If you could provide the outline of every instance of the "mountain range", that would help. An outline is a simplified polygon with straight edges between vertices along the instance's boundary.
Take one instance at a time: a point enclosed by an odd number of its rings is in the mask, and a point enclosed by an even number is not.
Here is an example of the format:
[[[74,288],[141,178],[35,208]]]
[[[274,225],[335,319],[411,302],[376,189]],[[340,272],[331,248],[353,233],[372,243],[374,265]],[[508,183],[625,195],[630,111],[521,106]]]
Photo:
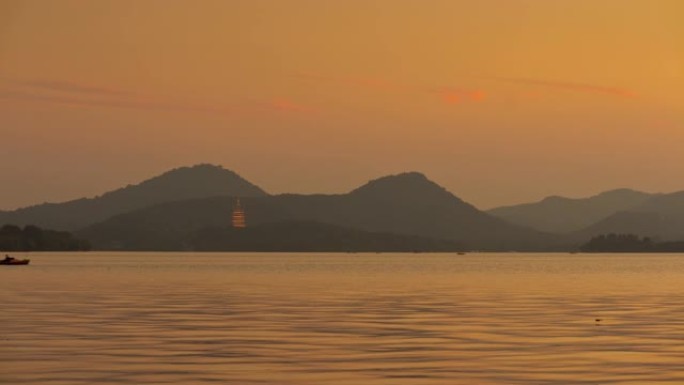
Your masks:
[[[245,208],[248,226],[257,226],[269,223],[310,221],[376,233],[389,233],[406,236],[416,236],[456,242],[469,248],[496,250],[509,249],[533,249],[543,244],[547,246],[556,240],[554,236],[511,224],[482,212],[458,198],[419,173],[404,173],[374,180],[346,194],[324,195],[320,194],[312,195],[285,194],[277,195],[242,197],[241,201]],[[228,225],[235,200],[234,196],[217,197],[169,202],[125,213],[87,227],[77,232],[79,236],[91,241],[96,248],[127,248],[140,243],[142,239],[179,238],[201,231],[208,226],[218,227]]]
[[[595,235],[613,233],[627,233],[650,237],[662,241],[684,241],[684,192],[674,192],[676,193],[654,195],[648,200],[626,210],[616,212],[591,225],[584,229],[573,233],[574,239],[586,239]]]
[[[512,223],[544,231],[563,235],[568,244],[577,244],[598,235],[614,233],[619,234],[632,234],[651,237],[658,240],[669,241],[677,241],[684,240],[684,191],[665,194],[661,193],[651,194],[628,189],[617,189],[586,198],[567,198],[555,196],[546,198],[539,202],[497,208],[487,211],[491,214]]]
[[[492,209],[487,212],[510,222],[544,231],[556,233],[567,233],[581,230],[617,212],[628,210],[646,202],[655,195],[629,189],[616,189],[586,198],[569,198],[558,196],[550,196],[538,202],[511,206],[506,206]]]
[[[426,251],[455,250],[570,250],[595,235],[613,232],[626,232],[666,239],[684,239],[684,193],[652,194],[626,189],[613,190],[586,198],[573,199],[553,196],[539,202],[496,208],[485,212],[464,201],[418,172],[410,172],[381,177],[344,194],[287,194],[271,195],[234,172],[218,166],[203,164],[175,169],[135,185],[130,185],[94,198],[84,198],[62,203],[48,203],[10,211],[0,211],[0,224],[33,225],[58,230],[68,230],[91,242],[94,249],[143,250],[244,250],[343,250],[346,243],[348,251],[369,250],[422,250]],[[248,227],[240,239],[230,225],[230,216],[238,196],[245,208]]]

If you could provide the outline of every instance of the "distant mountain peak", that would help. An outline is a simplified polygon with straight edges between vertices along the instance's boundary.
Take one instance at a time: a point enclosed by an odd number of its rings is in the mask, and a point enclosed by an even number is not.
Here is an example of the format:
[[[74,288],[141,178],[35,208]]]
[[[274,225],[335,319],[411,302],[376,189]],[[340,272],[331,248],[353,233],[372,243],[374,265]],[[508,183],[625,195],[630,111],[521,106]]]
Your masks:
[[[489,213],[516,224],[531,227],[539,230],[559,233],[575,231],[586,227],[614,213],[640,205],[658,194],[650,194],[627,188],[619,188],[600,193],[586,198],[569,198],[555,195],[547,197],[538,202],[502,207],[489,210]]]
[[[499,208],[492,209],[491,211],[512,207],[521,207],[534,205],[539,203],[550,204],[565,204],[569,202],[589,201],[599,199],[618,199],[622,198],[627,199],[633,198],[646,197],[655,195],[628,188],[618,188],[599,193],[585,198],[573,198],[557,195],[551,195],[546,197],[535,203],[528,203],[516,205],[506,206]]]
[[[396,193],[398,189],[416,188],[427,189],[437,189],[445,191],[442,187],[431,181],[422,173],[413,171],[414,172],[407,172],[385,176],[371,180],[365,184],[352,191],[351,194],[360,194],[372,192],[392,192]]]
[[[394,179],[403,179],[424,180],[428,180],[428,179],[423,173],[416,171],[409,171],[401,173],[390,175],[384,177],[378,178],[381,179],[387,179],[385,178]]]
[[[541,202],[549,203],[550,202],[557,202],[566,201],[570,199],[570,198],[565,197],[557,195],[551,195],[544,198],[543,198]]]
[[[359,188],[361,188],[380,185],[392,183],[392,184],[397,183],[432,183],[424,174],[414,171],[409,172],[405,172],[397,174],[388,175],[373,179],[368,182],[364,185]]]
[[[234,172],[213,164],[199,164],[193,166],[176,168],[136,184],[131,184],[93,198],[83,198],[67,202],[37,205],[8,212],[0,212],[0,223],[34,224],[60,230],[72,230],[104,220],[112,216],[154,205],[169,202],[221,196],[257,197],[269,195],[262,189],[246,180]]]
[[[123,188],[106,193],[103,196],[121,193],[127,191],[154,188],[163,188],[172,189],[187,195],[187,198],[193,198],[197,196],[209,196],[213,190],[216,195],[232,194],[237,195],[253,196],[268,195],[262,189],[249,182],[233,171],[218,165],[203,163],[195,165],[175,168],[135,185],[129,185]]]
[[[641,192],[630,188],[624,187],[620,187],[622,188],[616,188],[608,190],[605,191],[598,194],[599,195],[613,193],[621,193],[625,192],[629,193],[634,192],[641,193]]]
[[[474,208],[457,197],[443,187],[432,181],[423,174],[419,172],[406,172],[398,174],[384,176],[370,181],[356,189],[350,192],[351,196],[367,198],[376,201],[386,201],[403,202],[408,205],[413,204],[438,204],[438,202],[448,202],[462,204],[469,207],[469,210]]]
[[[618,189],[614,189],[602,192],[596,195],[595,196],[595,197],[618,196],[629,195],[640,196],[651,195],[651,194],[628,188],[616,188]]]
[[[219,165],[210,164],[206,163],[201,163],[195,165],[178,167],[165,172],[157,176],[150,179],[149,180],[180,175],[184,174],[195,173],[213,173],[218,174],[222,173],[226,175],[236,176],[239,177],[239,175],[232,170],[226,169]]]

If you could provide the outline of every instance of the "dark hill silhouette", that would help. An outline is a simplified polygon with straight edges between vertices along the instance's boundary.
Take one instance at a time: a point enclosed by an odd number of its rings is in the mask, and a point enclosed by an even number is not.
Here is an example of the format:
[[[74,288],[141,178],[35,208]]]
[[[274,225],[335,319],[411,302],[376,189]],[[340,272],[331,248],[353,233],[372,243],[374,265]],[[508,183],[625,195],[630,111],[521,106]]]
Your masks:
[[[666,240],[679,241],[684,239],[684,191],[667,194],[658,195],[627,211],[618,212],[596,223],[573,234],[574,239],[585,240],[602,234],[617,233],[627,233],[650,237],[660,240]]]
[[[421,251],[429,252],[446,251],[459,251],[464,248],[454,242],[415,236],[407,236],[384,233],[370,232],[333,225],[307,221],[288,221],[282,222],[266,223],[242,229],[236,229],[229,226],[210,226],[187,232],[157,232],[153,236],[139,237],[136,232],[127,232],[116,243],[100,244],[102,249],[148,251],[181,250],[206,251],[266,251],[351,252],[388,251],[404,252]]]
[[[412,172],[378,178],[345,195],[335,196],[317,196],[312,199],[306,196],[278,196],[273,198],[292,215],[299,219],[308,219],[372,231],[384,231],[401,234],[408,234],[454,240],[464,243],[473,248],[484,249],[530,248],[535,243],[542,243],[549,238],[544,235],[532,230],[511,225],[478,210],[419,173]]]
[[[586,243],[580,246],[580,250],[584,252],[597,253],[633,252],[646,253],[651,253],[660,252],[671,253],[675,252],[679,253],[684,252],[684,241],[655,242],[651,237],[642,237],[632,234],[619,234],[611,233],[609,234],[595,236]]]
[[[432,239],[424,237],[400,235],[376,232],[370,232],[333,225],[307,221],[291,221],[285,222],[266,223],[257,226],[243,229],[236,229],[229,227],[221,227],[207,228],[196,233],[189,242],[195,250],[208,251],[305,251],[328,252],[342,251],[365,252],[377,252],[382,251],[393,252],[439,252],[458,251],[463,250],[462,246],[454,242]]]
[[[526,226],[542,231],[557,233],[566,233],[580,230],[616,213],[636,207],[659,195],[641,192],[629,189],[615,189],[591,197],[574,199],[557,196],[548,197],[539,202],[495,208],[488,211],[488,213],[515,224]]]
[[[495,250],[526,250],[548,248],[558,242],[557,237],[507,223],[480,211],[456,197],[419,173],[407,173],[377,179],[347,194],[331,195],[303,195],[287,194],[275,196],[244,198],[243,202],[246,209],[248,227],[272,222],[293,221],[312,221],[372,232],[379,232],[444,239],[464,244],[469,248]],[[171,237],[183,238],[188,234],[209,226],[221,227],[228,225],[233,202],[232,198],[216,197],[163,204],[120,215],[85,229],[78,234],[92,241],[96,248],[102,245],[115,245],[129,236],[166,238]]]
[[[23,229],[18,226],[7,224],[0,227],[0,250],[4,252],[13,251],[85,251],[91,249],[88,242],[75,238],[68,232],[50,230],[42,229],[38,227],[29,225],[24,227]]]
[[[665,215],[669,215],[680,216],[684,215],[684,191],[677,192],[666,194],[661,194],[650,199],[635,208],[634,210],[650,212],[654,212]]]
[[[580,247],[581,252],[651,252],[655,251],[657,244],[649,237],[640,238],[639,236],[632,234],[619,234],[611,233],[594,237]]]
[[[232,171],[208,164],[203,164],[190,167],[184,167],[175,169],[136,185],[132,185],[92,198],[84,198],[62,203],[47,203],[11,211],[0,212],[0,223],[14,223],[20,225],[30,224],[60,230],[75,230],[105,220],[113,216],[160,203],[223,195],[240,196],[263,196],[267,195],[263,190],[247,181]]]
[[[449,193],[446,189],[431,181],[424,174],[417,172],[407,172],[394,175],[385,176],[370,181],[364,185],[356,189],[349,193],[353,197],[375,201],[380,200],[388,200],[405,202],[409,201],[413,201],[417,196],[427,200],[435,200],[439,201],[455,199],[462,203],[460,199]]]

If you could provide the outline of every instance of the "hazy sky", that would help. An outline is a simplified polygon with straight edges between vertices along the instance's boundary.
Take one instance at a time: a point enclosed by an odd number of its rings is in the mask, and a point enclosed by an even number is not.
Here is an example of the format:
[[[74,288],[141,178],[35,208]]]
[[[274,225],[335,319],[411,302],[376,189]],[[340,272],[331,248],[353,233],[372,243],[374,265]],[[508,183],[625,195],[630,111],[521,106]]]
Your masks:
[[[96,0],[0,0],[0,209],[94,195],[184,165],[212,162],[233,170],[270,192],[345,192],[374,177],[409,170],[419,171],[480,208],[539,199],[547,195],[582,196],[617,187],[631,187],[648,191],[684,191],[684,0],[645,0],[270,0]]]

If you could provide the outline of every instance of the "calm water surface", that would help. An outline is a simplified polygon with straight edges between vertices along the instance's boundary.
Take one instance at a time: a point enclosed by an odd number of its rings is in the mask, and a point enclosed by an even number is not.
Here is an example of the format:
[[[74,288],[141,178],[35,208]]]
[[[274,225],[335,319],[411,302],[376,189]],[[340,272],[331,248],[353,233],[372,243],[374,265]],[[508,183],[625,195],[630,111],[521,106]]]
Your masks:
[[[297,254],[89,253],[85,254],[32,254],[30,266],[0,267],[0,383],[5,384],[390,384],[684,384],[684,255],[478,254]]]

